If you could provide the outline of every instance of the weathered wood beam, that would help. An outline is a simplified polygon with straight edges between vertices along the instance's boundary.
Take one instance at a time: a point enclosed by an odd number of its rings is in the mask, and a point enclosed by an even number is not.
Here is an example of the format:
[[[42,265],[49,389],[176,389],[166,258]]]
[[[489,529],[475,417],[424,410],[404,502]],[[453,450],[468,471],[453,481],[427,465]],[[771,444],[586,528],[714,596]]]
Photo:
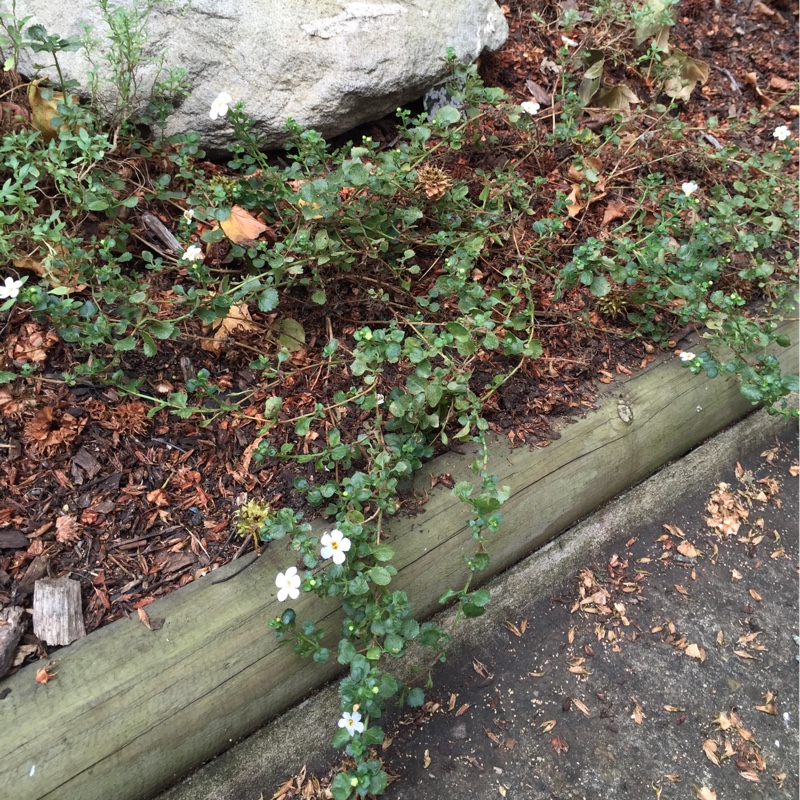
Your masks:
[[[337,664],[318,665],[277,646],[266,622],[286,607],[275,602],[275,574],[296,561],[286,542],[277,542],[234,578],[223,580],[240,568],[236,563],[208,575],[148,607],[149,612],[166,620],[160,631],[150,631],[137,620],[120,620],[57,652],[58,676],[44,685],[36,684],[34,664],[2,682],[11,692],[0,704],[0,786],[13,787],[14,800],[144,800],[258,727],[336,674]],[[483,577],[490,577],[525,556],[595,508],[751,410],[732,381],[694,376],[673,358],[609,387],[609,395],[584,419],[563,428],[561,439],[544,449],[510,448],[501,441],[494,447],[490,468],[513,490],[503,510],[505,521],[490,543],[491,567]],[[432,614],[444,589],[463,585],[467,571],[462,556],[474,552],[464,506],[443,488],[436,488],[416,517],[392,519],[389,535],[400,571],[392,585],[407,590],[419,617]],[[303,594],[293,605],[299,620],[314,619],[335,637],[341,620],[336,604]],[[428,473],[450,472],[456,480],[471,478],[470,455],[447,455],[426,466],[418,480],[420,495],[428,488]],[[779,355],[786,369],[795,370],[798,359],[796,325],[784,325],[794,344]]]

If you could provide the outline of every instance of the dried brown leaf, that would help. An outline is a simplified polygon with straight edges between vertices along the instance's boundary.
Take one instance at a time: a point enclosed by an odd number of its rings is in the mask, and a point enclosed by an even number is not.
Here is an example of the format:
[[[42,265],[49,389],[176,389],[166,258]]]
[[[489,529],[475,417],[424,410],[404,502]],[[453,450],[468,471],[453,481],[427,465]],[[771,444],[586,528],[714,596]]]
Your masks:
[[[576,183],[572,183],[572,190],[567,197],[567,203],[566,207],[570,218],[576,217],[585,206],[580,188],[580,186]]]
[[[702,662],[704,662],[706,658],[706,652],[704,648],[694,643],[692,643],[687,646],[685,650],[685,654],[691,658],[699,660]]]
[[[569,748],[568,742],[559,736],[553,736],[550,742],[551,746],[556,753],[560,754],[568,752]]]
[[[683,540],[677,547],[678,552],[688,558],[696,558],[700,555],[700,551],[692,544],[689,541]]]
[[[590,712],[587,706],[579,699],[573,698],[572,701],[573,705],[586,716],[590,716]]]
[[[254,217],[245,209],[235,204],[231,210],[231,215],[225,220],[220,222],[220,227],[229,239],[236,244],[242,244],[256,240],[261,234],[267,230],[267,226],[259,220]]]
[[[717,755],[718,747],[717,743],[712,739],[706,739],[703,745],[703,752],[710,761],[717,766],[720,766],[720,762]]]
[[[717,800],[717,795],[714,791],[707,787],[699,787],[695,785],[694,788],[696,795],[699,800]]]
[[[632,696],[631,698],[634,703],[634,709],[631,715],[631,717],[637,725],[641,725],[643,719],[646,715],[644,714],[643,709],[639,702]]]
[[[605,226],[611,222],[626,217],[628,212],[628,205],[623,201],[615,200],[611,200],[606,207],[601,224]]]

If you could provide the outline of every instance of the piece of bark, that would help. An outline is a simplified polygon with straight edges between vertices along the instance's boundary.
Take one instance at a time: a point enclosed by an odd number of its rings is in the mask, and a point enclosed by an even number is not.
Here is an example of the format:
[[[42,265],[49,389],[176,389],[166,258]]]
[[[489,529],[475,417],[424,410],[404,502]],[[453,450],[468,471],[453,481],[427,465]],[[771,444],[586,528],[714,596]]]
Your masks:
[[[85,636],[79,582],[66,577],[56,579],[43,579],[36,581],[34,589],[33,612],[33,628],[35,635],[50,645],[66,645],[79,638]]]
[[[36,581],[46,576],[49,558],[41,554],[34,557],[26,570],[24,575],[19,583],[18,591],[26,595],[32,593]]]
[[[28,547],[30,542],[22,531],[11,529],[0,530],[0,549],[24,549]]]
[[[0,679],[4,676],[12,666],[15,652],[20,639],[24,630],[24,608],[17,606],[10,606],[0,611]]]

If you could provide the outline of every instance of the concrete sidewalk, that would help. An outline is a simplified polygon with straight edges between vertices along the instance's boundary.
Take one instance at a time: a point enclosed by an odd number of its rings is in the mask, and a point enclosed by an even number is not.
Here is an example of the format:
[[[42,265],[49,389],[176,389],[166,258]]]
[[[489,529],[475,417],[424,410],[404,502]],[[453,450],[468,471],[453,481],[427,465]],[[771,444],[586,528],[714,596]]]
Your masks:
[[[656,798],[748,799],[798,797],[798,668],[796,639],[798,620],[798,545],[797,424],[757,412],[629,491],[490,584],[493,599],[485,616],[459,625],[447,663],[436,668],[424,708],[392,710],[382,724],[391,742],[382,754],[389,772],[398,776],[384,796],[398,800],[441,798]],[[331,685],[161,795],[159,800],[268,800],[286,780],[306,769],[324,779],[337,754],[328,746],[340,713],[337,688]],[[327,796],[286,792],[285,798]]]

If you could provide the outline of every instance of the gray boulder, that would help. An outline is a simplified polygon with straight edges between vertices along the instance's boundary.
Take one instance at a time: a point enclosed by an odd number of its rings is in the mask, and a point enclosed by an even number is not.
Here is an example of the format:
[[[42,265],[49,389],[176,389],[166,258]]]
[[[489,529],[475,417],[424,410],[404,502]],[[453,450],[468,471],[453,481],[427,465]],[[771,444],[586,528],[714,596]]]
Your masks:
[[[507,23],[495,0],[279,0],[177,0],[157,7],[150,13],[148,53],[150,60],[137,81],[144,92],[151,86],[156,64],[163,54],[165,68],[184,67],[190,92],[167,119],[166,135],[194,130],[201,135],[202,146],[211,151],[225,149],[231,142],[231,127],[224,119],[209,119],[212,101],[222,92],[244,102],[267,148],[285,144],[284,124],[289,116],[304,129],[313,128],[330,137],[368,121],[378,119],[402,104],[419,97],[446,75],[441,59],[450,46],[463,63],[474,62],[483,51],[498,50],[508,35]],[[94,39],[102,39],[107,27],[95,0],[16,0],[17,17],[32,16],[29,24],[38,23],[64,37],[82,37],[85,24],[92,26]],[[60,53],[63,74],[85,85],[89,64],[83,51]],[[47,54],[25,55],[19,69],[30,73],[31,63],[47,60]],[[114,104],[113,91],[106,82],[104,103]],[[0,0],[0,9],[8,13],[11,0]],[[101,77],[109,74],[96,53]],[[43,72],[55,78],[53,68]]]

